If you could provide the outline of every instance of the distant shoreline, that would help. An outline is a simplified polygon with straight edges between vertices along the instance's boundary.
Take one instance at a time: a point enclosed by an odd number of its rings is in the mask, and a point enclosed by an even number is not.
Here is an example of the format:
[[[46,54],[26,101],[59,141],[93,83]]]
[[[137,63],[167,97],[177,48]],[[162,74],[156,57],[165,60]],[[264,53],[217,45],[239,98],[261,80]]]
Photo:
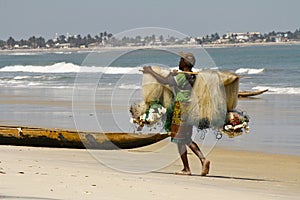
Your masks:
[[[171,48],[230,48],[235,47],[266,46],[277,46],[296,45],[300,45],[300,41],[291,41],[287,42],[270,42],[252,43],[248,42],[244,43],[233,43],[215,44],[193,45],[187,45],[189,44],[181,45],[176,45],[158,46],[160,45],[152,46],[127,46],[113,47],[109,47],[77,48],[46,48],[40,49],[42,48],[32,49],[8,49],[0,50],[0,54],[3,53],[10,53],[41,52],[76,52],[80,51],[85,52],[96,51],[117,50],[123,50],[151,48],[162,48],[166,49]]]
[[[239,43],[231,43],[225,44],[227,43],[221,44],[208,44],[202,46],[205,48],[218,48],[235,47],[239,47],[256,46],[278,46],[295,45],[300,45],[300,41],[291,41],[287,42],[265,42],[255,43],[251,42]]]

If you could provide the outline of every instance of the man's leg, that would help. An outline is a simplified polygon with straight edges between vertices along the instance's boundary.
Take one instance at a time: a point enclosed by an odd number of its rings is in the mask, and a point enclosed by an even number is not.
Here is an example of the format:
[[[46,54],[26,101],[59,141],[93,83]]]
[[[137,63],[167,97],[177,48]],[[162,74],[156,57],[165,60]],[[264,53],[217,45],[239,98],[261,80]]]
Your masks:
[[[177,174],[189,175],[191,174],[188,162],[187,153],[186,145],[184,144],[177,144],[178,150],[179,153],[183,164],[183,170],[180,172],[175,173]]]
[[[203,154],[199,147],[195,142],[191,142],[191,145],[190,143],[189,147],[195,154],[200,160],[202,166],[202,170],[201,174],[202,176],[206,176],[209,172],[210,165],[210,161],[206,160],[206,159]]]
[[[190,143],[189,147],[195,154],[200,160],[202,165],[204,164],[205,158],[202,152],[199,147],[195,142],[191,142],[191,145]]]

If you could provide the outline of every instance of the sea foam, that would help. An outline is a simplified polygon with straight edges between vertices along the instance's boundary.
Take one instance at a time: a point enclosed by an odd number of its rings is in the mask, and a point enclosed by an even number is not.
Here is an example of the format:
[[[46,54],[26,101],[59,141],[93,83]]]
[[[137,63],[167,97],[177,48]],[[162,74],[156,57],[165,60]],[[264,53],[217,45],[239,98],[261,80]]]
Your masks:
[[[268,93],[269,92],[273,94],[289,94],[300,95],[300,88],[296,87],[285,87],[279,88],[281,87],[275,87],[261,86],[257,86],[251,89],[258,90],[263,90],[268,89]]]
[[[258,69],[252,68],[240,68],[236,70],[235,73],[240,74],[258,74],[263,73],[265,69],[263,68]]]
[[[0,72],[20,72],[41,73],[90,73],[97,72],[95,73],[116,74],[137,74],[142,73],[138,70],[141,68],[137,67],[116,67],[110,66],[112,67],[91,66],[81,66],[73,64],[73,63],[60,62],[52,65],[41,66],[27,65],[22,65],[6,66],[0,69]]]

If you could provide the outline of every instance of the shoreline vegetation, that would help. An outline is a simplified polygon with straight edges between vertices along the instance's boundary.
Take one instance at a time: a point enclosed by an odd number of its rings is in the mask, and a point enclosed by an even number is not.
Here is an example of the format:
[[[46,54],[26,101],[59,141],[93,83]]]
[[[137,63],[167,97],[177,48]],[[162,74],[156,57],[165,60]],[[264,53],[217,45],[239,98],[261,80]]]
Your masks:
[[[193,37],[187,36],[184,38],[180,38],[169,35],[156,35],[154,34],[146,36],[125,36],[119,37],[105,31],[93,36],[89,34],[83,37],[80,35],[71,35],[67,33],[66,35],[60,35],[56,34],[54,38],[46,40],[42,37],[31,36],[30,38],[26,39],[15,40],[13,37],[9,37],[6,41],[0,39],[0,52],[21,51],[76,51],[82,51],[120,49],[154,48],[191,47],[217,48],[234,47],[254,46],[287,45],[300,44],[300,29],[297,29],[293,32],[289,31],[285,32],[272,32],[263,34],[259,32],[250,32],[234,33],[230,32],[222,35],[221,36],[217,33],[200,37]]]
[[[48,53],[55,52],[75,52],[79,51],[83,52],[98,51],[122,50],[138,49],[157,48],[166,48],[164,49],[173,48],[226,48],[245,47],[266,46],[283,46],[296,45],[300,45],[300,41],[289,41],[287,42],[265,42],[255,43],[251,42],[239,43],[217,44],[205,44],[201,45],[197,44],[191,44],[169,45],[158,45],[136,46],[115,46],[117,47],[107,46],[90,47],[80,48],[76,47],[68,48],[46,48],[24,49],[0,49],[0,54],[3,53],[12,53],[33,52],[50,52]]]

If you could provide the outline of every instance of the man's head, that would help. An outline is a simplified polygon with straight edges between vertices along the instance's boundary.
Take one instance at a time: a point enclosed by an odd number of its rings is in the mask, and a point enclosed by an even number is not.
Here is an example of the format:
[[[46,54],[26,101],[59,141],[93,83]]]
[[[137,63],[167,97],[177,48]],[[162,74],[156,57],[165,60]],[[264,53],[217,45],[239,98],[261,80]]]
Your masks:
[[[195,59],[194,55],[190,52],[184,53],[185,52],[180,52],[178,53],[181,58],[179,65],[179,67],[182,71],[182,69],[180,68],[187,67],[190,69],[195,65]]]

